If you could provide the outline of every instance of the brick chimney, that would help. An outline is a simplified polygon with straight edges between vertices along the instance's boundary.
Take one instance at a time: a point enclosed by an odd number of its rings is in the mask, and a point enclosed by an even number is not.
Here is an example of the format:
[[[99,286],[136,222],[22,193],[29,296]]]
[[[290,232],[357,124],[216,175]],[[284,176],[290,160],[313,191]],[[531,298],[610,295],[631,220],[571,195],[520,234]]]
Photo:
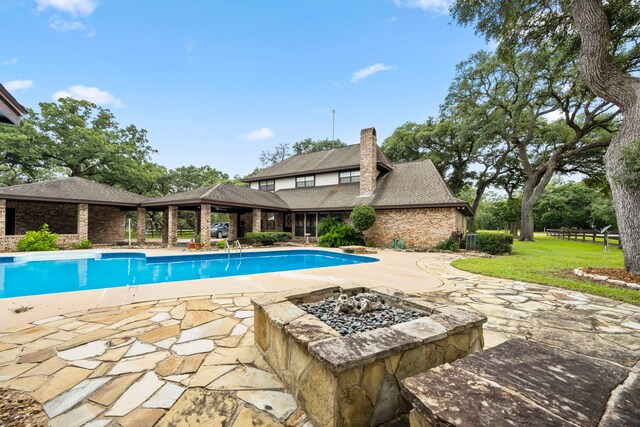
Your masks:
[[[375,190],[377,174],[377,138],[375,128],[369,128],[361,130],[360,145],[360,197],[366,197],[372,195]]]

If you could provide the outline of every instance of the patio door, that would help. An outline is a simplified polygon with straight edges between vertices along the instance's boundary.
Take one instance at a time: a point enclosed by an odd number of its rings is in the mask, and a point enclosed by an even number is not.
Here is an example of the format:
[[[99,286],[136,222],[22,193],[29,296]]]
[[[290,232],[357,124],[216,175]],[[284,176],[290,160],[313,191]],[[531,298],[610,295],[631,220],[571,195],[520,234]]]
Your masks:
[[[295,213],[295,236],[300,237],[304,237],[304,233],[305,233],[304,229],[305,223],[305,214],[303,213]]]
[[[310,234],[310,237],[316,237],[317,215],[317,213],[306,213],[306,234]]]

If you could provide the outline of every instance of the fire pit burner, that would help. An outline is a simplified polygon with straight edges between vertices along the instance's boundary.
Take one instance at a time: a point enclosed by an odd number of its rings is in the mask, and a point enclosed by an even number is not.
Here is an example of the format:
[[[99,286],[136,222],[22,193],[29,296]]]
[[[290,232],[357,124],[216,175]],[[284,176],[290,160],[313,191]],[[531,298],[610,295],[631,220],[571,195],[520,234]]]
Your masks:
[[[316,316],[343,336],[378,329],[414,320],[426,315],[416,310],[404,310],[393,306],[384,301],[380,296],[370,293],[361,293],[350,297],[345,294],[328,297],[321,301],[314,303],[301,304],[300,308],[309,314]]]

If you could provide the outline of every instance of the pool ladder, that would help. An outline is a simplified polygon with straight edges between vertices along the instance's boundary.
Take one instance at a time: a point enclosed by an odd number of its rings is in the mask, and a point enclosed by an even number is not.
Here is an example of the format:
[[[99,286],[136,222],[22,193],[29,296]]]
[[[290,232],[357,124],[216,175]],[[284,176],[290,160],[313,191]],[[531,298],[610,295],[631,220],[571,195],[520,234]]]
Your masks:
[[[241,259],[242,257],[242,247],[239,241],[240,240],[235,240],[233,248],[229,245],[229,241],[225,239],[225,250],[227,251],[228,257],[229,259],[230,257],[232,248],[233,249],[238,249],[240,256]]]

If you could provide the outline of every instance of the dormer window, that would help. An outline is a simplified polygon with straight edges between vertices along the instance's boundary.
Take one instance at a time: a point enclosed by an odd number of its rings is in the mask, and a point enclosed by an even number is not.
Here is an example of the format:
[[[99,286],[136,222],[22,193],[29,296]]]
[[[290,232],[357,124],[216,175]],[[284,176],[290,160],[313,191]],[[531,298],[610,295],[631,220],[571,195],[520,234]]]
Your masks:
[[[266,191],[275,191],[275,182],[274,178],[269,180],[264,180],[259,182],[259,190]]]
[[[353,170],[355,171],[350,171],[340,172],[339,175],[339,183],[342,184],[352,183],[356,183],[360,182],[360,170]]]
[[[315,175],[312,175],[308,176],[296,177],[296,188],[307,187],[314,187],[315,185]]]

